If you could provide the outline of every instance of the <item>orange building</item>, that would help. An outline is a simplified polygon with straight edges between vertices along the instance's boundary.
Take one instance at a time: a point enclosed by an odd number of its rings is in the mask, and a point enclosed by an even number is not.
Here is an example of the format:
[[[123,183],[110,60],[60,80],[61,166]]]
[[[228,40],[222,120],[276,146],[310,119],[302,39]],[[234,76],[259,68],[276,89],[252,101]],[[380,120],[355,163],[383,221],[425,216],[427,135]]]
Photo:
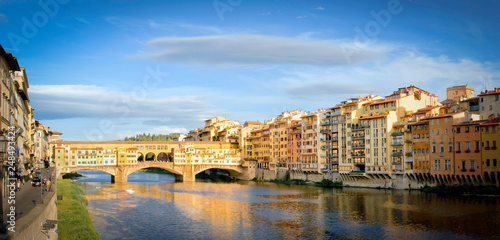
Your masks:
[[[447,89],[447,99],[450,100],[454,100],[455,102],[459,102],[461,99],[466,98],[472,98],[475,96],[474,93],[474,88],[472,88],[467,85],[463,85],[461,86],[456,86],[448,88]]]
[[[479,183],[481,180],[482,167],[481,169],[481,150],[480,143],[481,139],[480,126],[481,121],[468,121],[453,125],[454,132],[455,152],[454,162],[455,168],[455,175],[460,182],[471,183],[469,182]]]
[[[301,168],[301,164],[299,161],[299,157],[298,157],[301,153],[301,134],[302,136],[301,121],[299,120],[294,120],[293,122],[292,120],[292,125],[287,128],[287,166],[289,170],[300,170]]]
[[[430,153],[429,157],[431,166],[430,173],[436,182],[442,184],[447,183],[451,183],[455,168],[453,158],[454,160],[453,141],[453,125],[463,122],[466,118],[466,112],[458,112],[456,113],[443,114],[428,118],[429,122],[430,139]]]

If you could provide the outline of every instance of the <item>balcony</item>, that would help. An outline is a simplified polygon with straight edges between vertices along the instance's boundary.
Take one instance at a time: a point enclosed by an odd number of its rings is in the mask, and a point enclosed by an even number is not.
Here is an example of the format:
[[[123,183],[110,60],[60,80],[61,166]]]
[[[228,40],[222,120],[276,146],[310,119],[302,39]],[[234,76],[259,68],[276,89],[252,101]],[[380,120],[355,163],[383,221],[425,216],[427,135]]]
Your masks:
[[[413,142],[412,139],[407,139],[409,138],[405,139],[405,143],[412,143]]]
[[[439,155],[440,157],[444,157],[445,153],[444,152],[440,152]]]
[[[392,156],[397,157],[402,157],[403,156],[403,152],[401,151],[399,152],[392,152]]]
[[[401,141],[394,141],[390,144],[393,146],[403,146],[403,142]]]
[[[407,152],[406,151],[405,156],[410,157],[413,155],[413,152],[409,151],[411,152]]]
[[[357,149],[358,148],[363,148],[364,149],[365,148],[365,144],[354,144],[350,147],[355,148]]]
[[[360,134],[354,135],[355,134],[351,135],[351,138],[354,140],[359,139],[357,140],[361,139],[364,139],[365,135],[364,134]]]
[[[356,153],[351,155],[353,158],[363,158],[365,157],[365,153],[364,151],[360,151]]]
[[[397,136],[403,136],[404,134],[404,132],[395,132],[390,135],[394,137]]]

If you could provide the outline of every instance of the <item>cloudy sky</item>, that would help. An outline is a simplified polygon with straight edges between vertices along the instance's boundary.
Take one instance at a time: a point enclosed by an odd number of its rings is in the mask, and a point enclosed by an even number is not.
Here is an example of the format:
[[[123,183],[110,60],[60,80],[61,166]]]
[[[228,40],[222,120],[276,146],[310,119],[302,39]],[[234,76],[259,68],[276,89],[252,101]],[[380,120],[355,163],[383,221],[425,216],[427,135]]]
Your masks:
[[[44,0],[38,1],[0,0],[0,44],[16,56],[21,66],[26,68],[30,85],[29,94],[36,118],[54,130],[62,132],[65,140],[114,140],[140,133],[160,133],[185,132],[204,125],[204,120],[214,116],[221,116],[240,121],[269,119],[286,110],[300,109],[309,110],[331,107],[348,98],[369,94],[388,95],[399,87],[413,84],[438,95],[444,101],[446,87],[468,84],[478,91],[500,87],[500,18],[498,1],[409,1],[405,0],[365,1],[278,0],[272,1],[222,0],[193,1],[161,0]]]

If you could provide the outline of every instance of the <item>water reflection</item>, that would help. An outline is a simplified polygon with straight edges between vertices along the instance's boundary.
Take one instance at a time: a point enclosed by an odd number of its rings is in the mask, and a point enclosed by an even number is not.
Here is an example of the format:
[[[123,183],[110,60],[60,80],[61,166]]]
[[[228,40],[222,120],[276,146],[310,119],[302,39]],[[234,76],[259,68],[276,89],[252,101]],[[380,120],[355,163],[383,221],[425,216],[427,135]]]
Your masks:
[[[133,182],[129,176],[129,183],[113,184],[105,182],[92,182],[91,176],[99,181],[104,173],[96,172],[88,173],[87,178],[80,180],[80,185],[85,189],[89,204],[88,208],[94,221],[94,225],[104,239],[295,239],[453,239],[496,238],[500,237],[500,231],[497,226],[500,222],[499,198],[447,198],[415,192],[347,188],[342,190],[336,189],[324,189],[307,186],[289,186],[270,183],[243,182],[233,183],[182,183],[174,182],[174,176],[148,173],[134,173],[131,177],[139,181]],[[142,179],[151,179],[147,183]]]

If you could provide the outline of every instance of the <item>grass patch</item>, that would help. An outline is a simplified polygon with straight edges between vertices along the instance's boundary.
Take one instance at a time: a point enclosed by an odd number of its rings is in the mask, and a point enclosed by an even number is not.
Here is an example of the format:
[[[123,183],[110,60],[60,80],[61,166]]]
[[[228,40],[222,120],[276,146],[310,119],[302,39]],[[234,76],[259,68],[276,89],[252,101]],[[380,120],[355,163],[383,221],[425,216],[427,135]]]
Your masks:
[[[75,182],[71,182],[68,178],[63,180],[57,179],[57,194],[62,196],[63,198],[57,202],[58,206],[57,213],[58,211],[58,222],[59,234],[58,239],[62,240],[93,239],[101,239],[100,235],[95,230],[92,221],[86,208],[84,206],[88,204],[88,200],[85,198],[83,189]]]
[[[422,188],[422,192],[429,193],[434,193],[446,195],[470,195],[474,196],[481,195],[489,195],[500,196],[500,188],[493,186],[467,186],[469,185],[461,186],[456,186],[438,185],[440,186],[432,187],[426,186]]]
[[[343,186],[343,182],[339,181],[332,181],[328,179],[324,179],[320,182],[316,182],[316,186],[327,188],[342,188]]]
[[[79,172],[69,172],[71,173],[67,173],[62,176],[63,179],[72,179],[74,178],[83,176],[84,175],[77,173]]]

